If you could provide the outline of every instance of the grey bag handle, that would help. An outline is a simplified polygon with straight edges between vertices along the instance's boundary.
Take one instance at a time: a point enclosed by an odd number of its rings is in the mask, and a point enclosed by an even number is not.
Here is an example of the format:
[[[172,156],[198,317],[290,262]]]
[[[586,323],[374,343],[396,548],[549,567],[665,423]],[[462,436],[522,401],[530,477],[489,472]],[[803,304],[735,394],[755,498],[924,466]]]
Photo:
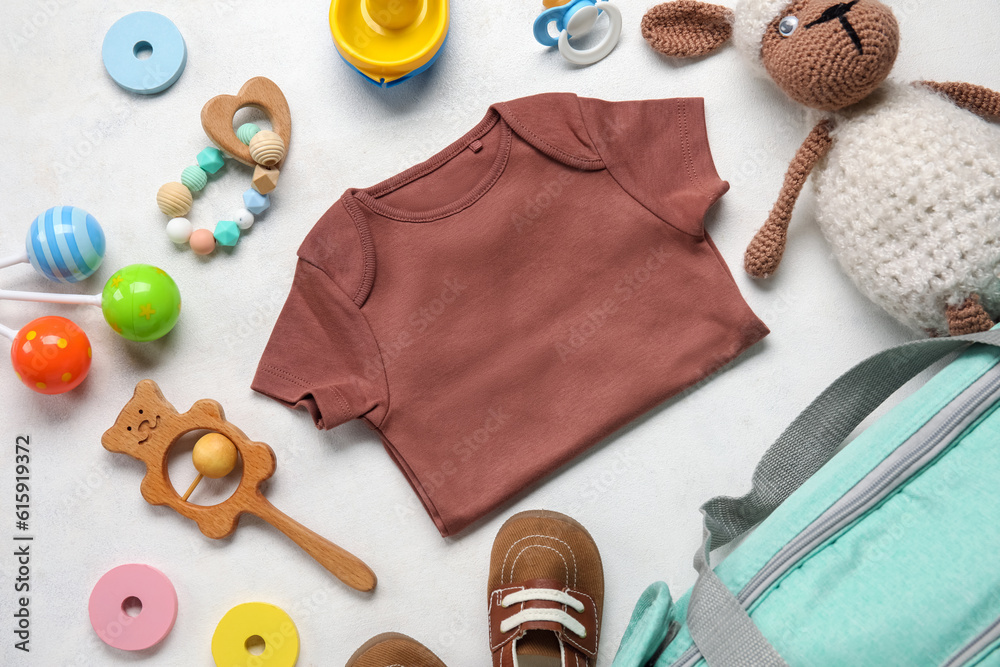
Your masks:
[[[971,343],[981,343],[1000,347],[999,329],[965,336],[917,341],[886,350],[860,363],[836,380],[799,415],[764,455],[754,472],[752,489],[740,498],[720,496],[710,500],[700,507],[704,518],[704,541],[693,562],[699,575],[693,588],[687,612],[688,628],[694,642],[710,667],[788,667],[785,662],[758,629],[736,597],[716,575],[710,564],[710,552],[743,535],[765,519],[785,500],[833,457],[841,444],[871,413],[900,388],[935,362]]]

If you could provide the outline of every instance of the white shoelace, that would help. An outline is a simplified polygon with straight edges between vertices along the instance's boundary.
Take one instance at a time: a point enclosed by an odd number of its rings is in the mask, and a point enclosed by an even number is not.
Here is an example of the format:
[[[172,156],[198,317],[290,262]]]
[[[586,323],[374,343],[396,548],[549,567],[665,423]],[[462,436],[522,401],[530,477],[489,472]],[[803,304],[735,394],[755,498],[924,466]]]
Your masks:
[[[559,623],[567,629],[582,638],[586,638],[586,630],[584,626],[562,609],[526,609],[501,622],[500,629],[501,633],[505,633],[526,622],[554,622]],[[505,608],[518,604],[530,601],[550,601],[569,607],[581,614],[585,609],[584,604],[577,599],[565,592],[551,589],[528,589],[509,594],[502,599],[501,606]]]

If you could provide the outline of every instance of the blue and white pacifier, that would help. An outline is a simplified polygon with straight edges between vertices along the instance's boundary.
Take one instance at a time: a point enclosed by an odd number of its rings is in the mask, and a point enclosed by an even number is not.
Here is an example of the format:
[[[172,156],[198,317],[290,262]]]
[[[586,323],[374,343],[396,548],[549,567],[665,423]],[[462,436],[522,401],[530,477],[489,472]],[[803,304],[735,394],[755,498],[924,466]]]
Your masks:
[[[622,18],[619,8],[606,0],[570,0],[567,4],[547,9],[540,14],[534,23],[533,32],[537,41],[546,46],[558,46],[560,52],[567,61],[578,65],[590,65],[603,59],[614,49],[619,40],[622,28]],[[569,39],[590,33],[602,12],[607,14],[611,24],[608,32],[599,44],[589,49],[576,49],[569,43]],[[559,34],[558,38],[551,36],[549,28],[553,22]]]

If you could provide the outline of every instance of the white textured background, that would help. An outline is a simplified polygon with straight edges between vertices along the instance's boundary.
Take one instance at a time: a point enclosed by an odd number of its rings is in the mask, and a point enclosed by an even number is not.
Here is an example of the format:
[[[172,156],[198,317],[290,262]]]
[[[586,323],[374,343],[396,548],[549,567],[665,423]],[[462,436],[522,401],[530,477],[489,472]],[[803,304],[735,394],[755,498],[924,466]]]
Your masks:
[[[158,264],[172,273],[184,294],[185,310],[175,332],[156,344],[130,344],[108,330],[98,309],[0,302],[0,322],[16,329],[41,314],[65,314],[85,327],[94,345],[94,369],[81,389],[61,397],[36,396],[20,385],[3,360],[0,380],[0,665],[211,665],[210,639],[224,612],[247,600],[272,602],[290,612],[302,637],[299,665],[343,665],[358,645],[376,633],[399,630],[423,641],[452,667],[488,665],[484,591],[490,544],[502,520],[515,511],[537,507],[569,512],[589,528],[602,549],[608,583],[600,664],[609,666],[638,594],[653,580],[665,579],[677,597],[694,581],[690,561],[700,537],[698,505],[713,494],[743,492],[757,457],[809,400],[852,363],[911,336],[856,292],[831,258],[811,215],[812,196],[803,197],[793,222],[788,255],[776,279],[755,285],[740,271],[741,252],[769,211],[789,160],[807,131],[797,108],[766,81],[752,79],[732,48],[701,62],[679,65],[657,56],[642,40],[637,27],[648,2],[617,0],[626,21],[621,44],[608,60],[579,70],[532,41],[530,28],[540,2],[454,2],[450,41],[437,66],[420,78],[384,92],[364,82],[337,58],[328,30],[326,1],[190,0],[4,0],[0,5],[0,255],[19,249],[32,218],[50,206],[73,203],[95,214],[109,235],[105,266],[80,290],[96,293],[115,269],[137,261]],[[549,90],[613,99],[704,96],[717,169],[734,187],[710,216],[709,228],[753,308],[772,329],[772,336],[715,379],[654,411],[510,506],[454,539],[443,540],[373,433],[357,423],[318,433],[304,413],[293,412],[249,391],[251,376],[291,281],[296,247],[318,217],[347,187],[371,185],[427,157],[476,124],[489,103]],[[168,509],[148,506],[139,494],[142,465],[102,449],[99,439],[143,377],[157,379],[168,399],[182,412],[202,396],[220,400],[232,422],[276,450],[280,464],[266,492],[276,506],[367,560],[380,577],[379,588],[371,597],[348,590],[270,526],[246,517],[233,537],[215,542]],[[272,77],[289,98],[294,126],[291,151],[270,211],[230,255],[202,260],[168,242],[153,196],[208,144],[198,118],[203,103],[257,75]],[[905,37],[895,77],[969,81],[1000,89],[1000,11],[995,0],[901,0],[893,3]],[[99,642],[86,616],[89,592],[104,571],[127,562],[149,563],[167,573],[176,587],[181,607],[173,632],[154,649],[129,655]],[[181,80],[162,95],[142,98],[120,90],[105,73],[99,54],[105,32],[118,17],[138,9],[156,10],[173,19],[188,42],[189,61]],[[22,433],[32,441],[32,653],[13,650],[13,440]],[[238,206],[250,172],[232,162],[228,173],[205,189],[191,217],[206,227]],[[50,284],[23,265],[0,273],[2,288],[45,290]],[[186,452],[171,467],[185,484],[193,474]]]

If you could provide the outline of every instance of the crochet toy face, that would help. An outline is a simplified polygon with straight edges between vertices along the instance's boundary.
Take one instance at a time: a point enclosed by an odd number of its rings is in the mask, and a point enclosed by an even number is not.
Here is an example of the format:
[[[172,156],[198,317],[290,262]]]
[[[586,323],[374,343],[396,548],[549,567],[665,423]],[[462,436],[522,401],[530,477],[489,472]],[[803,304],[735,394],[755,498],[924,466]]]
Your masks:
[[[888,76],[895,62],[900,42],[898,25],[892,11],[876,0],[855,0],[848,2],[825,0],[799,0],[771,21],[762,39],[761,58],[767,71],[778,86],[792,99],[806,106],[821,110],[838,110],[854,104],[868,97]]]
[[[816,219],[840,264],[863,293],[905,325],[932,336],[971,333],[989,329],[1000,312],[1000,250],[996,250],[1000,222],[1000,133],[989,120],[1000,119],[1000,93],[973,84],[921,82],[913,86],[886,81],[900,49],[899,27],[889,7],[877,0],[740,0],[734,9],[692,0],[676,0],[653,7],[642,20],[643,35],[656,50],[673,57],[701,56],[714,52],[731,40],[751,63],[766,74],[793,100],[819,112],[816,124],[791,163],[771,214],[746,250],[744,268],[753,277],[764,278],[776,272],[786,246],[788,224],[801,189],[812,174],[816,192]],[[870,165],[870,173],[859,174],[860,165]]]
[[[692,0],[679,0],[653,7],[642,22],[643,35],[657,51],[676,57],[700,56],[713,52],[732,38],[751,60],[762,66],[779,87],[792,99],[806,106],[821,110],[839,110],[865,99],[887,78],[896,60],[900,39],[898,25],[892,11],[878,0],[853,0],[849,2],[830,0],[742,0],[735,9]]]

